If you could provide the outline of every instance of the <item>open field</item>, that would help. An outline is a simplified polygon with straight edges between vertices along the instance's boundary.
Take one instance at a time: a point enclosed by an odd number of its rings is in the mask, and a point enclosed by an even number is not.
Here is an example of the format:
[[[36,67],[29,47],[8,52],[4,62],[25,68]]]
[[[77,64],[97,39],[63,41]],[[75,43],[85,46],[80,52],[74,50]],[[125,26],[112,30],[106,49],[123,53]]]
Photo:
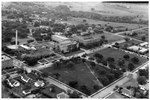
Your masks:
[[[48,2],[44,3],[43,4],[45,5],[55,7],[61,5],[67,5],[70,9],[72,11],[85,11],[92,12],[91,9],[92,8],[96,9],[93,12],[107,16],[135,16],[139,15],[143,16],[140,18],[146,20],[148,19],[148,5],[144,4],[128,4],[130,3],[126,4],[128,3],[124,4],[119,4],[121,5],[123,5],[130,8],[126,8],[120,7],[115,6],[115,3],[110,3],[94,2],[52,2],[46,3]],[[138,18],[137,19],[138,21]]]
[[[61,81],[67,84],[71,81],[78,81],[78,85],[77,89],[80,90],[79,87],[79,86],[84,85],[86,85],[91,91],[91,93],[93,93],[96,91],[93,89],[93,85],[97,84],[97,80],[96,79],[84,63],[79,63],[81,64],[75,64],[74,69],[72,70],[70,70],[66,68],[63,66],[62,67],[64,68],[58,69],[54,69],[54,67],[50,67],[40,70],[43,72],[49,73],[50,74],[59,73],[61,78]]]
[[[83,19],[85,19],[88,24],[101,24],[103,27],[105,24],[110,25],[114,27],[116,27],[120,26],[125,27],[129,29],[135,29],[139,28],[139,25],[139,24],[134,24],[122,23],[112,22],[100,21],[91,19],[83,18],[77,18],[71,17],[73,18],[68,19],[68,21],[63,21],[66,22],[71,23],[75,25],[79,24],[83,24]],[[146,27],[146,25],[140,25],[141,26]]]
[[[94,53],[88,55],[91,56],[92,56],[96,53],[102,54],[105,60],[106,59],[109,57],[113,57],[115,60],[115,64],[117,65],[119,59],[125,59],[122,57],[127,54],[128,56],[129,54],[131,60],[133,57],[137,57],[139,59],[139,63],[134,65],[136,66],[134,67],[137,67],[141,65],[142,64],[147,61],[147,59],[137,56],[136,55],[127,53],[123,51],[115,50],[117,49],[107,48],[108,49],[104,49]],[[123,67],[127,68],[128,63],[133,62],[130,60],[124,60],[125,62],[124,66]]]

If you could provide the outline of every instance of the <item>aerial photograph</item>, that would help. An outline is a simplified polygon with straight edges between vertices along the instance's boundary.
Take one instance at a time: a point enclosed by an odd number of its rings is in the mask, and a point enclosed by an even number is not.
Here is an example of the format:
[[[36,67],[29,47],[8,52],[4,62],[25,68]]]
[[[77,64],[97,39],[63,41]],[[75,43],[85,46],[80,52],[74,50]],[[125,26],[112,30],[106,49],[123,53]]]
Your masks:
[[[34,1],[19,1],[1,2],[1,70],[1,98],[20,98],[24,99],[28,98],[45,99],[51,98],[60,99],[72,98],[85,99],[149,99],[149,10],[149,1],[94,1],[96,2],[89,1],[85,2],[79,1],[75,2],[63,1]]]

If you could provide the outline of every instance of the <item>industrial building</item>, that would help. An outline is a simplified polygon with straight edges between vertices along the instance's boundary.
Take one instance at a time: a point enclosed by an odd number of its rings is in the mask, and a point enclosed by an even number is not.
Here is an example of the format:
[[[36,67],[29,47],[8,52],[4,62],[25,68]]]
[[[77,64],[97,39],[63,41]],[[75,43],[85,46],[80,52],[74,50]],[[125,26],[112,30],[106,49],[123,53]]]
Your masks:
[[[79,48],[79,45],[76,41],[72,40],[71,39],[61,35],[52,35],[52,37],[51,37],[53,42],[55,42],[55,49],[56,49],[62,52],[63,53],[65,53],[73,51],[78,48]]]

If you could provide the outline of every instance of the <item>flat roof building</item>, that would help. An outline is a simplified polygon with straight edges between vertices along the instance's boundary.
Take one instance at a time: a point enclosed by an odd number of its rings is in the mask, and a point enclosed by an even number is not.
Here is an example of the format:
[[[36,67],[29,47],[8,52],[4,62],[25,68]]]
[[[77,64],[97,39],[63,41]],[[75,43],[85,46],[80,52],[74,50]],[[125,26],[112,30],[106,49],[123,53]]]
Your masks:
[[[63,53],[69,52],[73,50],[74,50],[74,49],[79,47],[77,44],[77,42],[71,39],[61,35],[52,35],[52,39],[55,43],[55,48],[56,48],[62,52]]]

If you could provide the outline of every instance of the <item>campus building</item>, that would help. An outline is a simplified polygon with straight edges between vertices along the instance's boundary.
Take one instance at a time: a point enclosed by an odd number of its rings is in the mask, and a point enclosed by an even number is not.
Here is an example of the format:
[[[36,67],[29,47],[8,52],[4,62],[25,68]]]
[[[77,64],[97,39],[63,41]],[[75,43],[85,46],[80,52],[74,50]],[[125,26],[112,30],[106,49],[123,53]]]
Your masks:
[[[56,49],[62,52],[63,53],[65,53],[73,51],[78,48],[79,48],[79,46],[77,42],[72,40],[71,39],[61,35],[52,35],[51,37],[53,42],[55,42],[55,49]]]
[[[4,54],[3,53],[1,57],[2,63],[2,68],[4,68],[13,66],[13,59]]]
[[[80,37],[79,35],[76,35],[72,36],[74,40],[84,45],[88,45],[87,44],[96,42],[100,41],[100,38],[102,37],[96,37],[95,35],[95,37],[91,35],[85,35],[89,33],[81,33]]]
[[[133,51],[136,52],[143,54],[147,53],[148,51],[148,49],[142,47],[136,46],[135,45],[133,46],[128,47],[128,49]]]

